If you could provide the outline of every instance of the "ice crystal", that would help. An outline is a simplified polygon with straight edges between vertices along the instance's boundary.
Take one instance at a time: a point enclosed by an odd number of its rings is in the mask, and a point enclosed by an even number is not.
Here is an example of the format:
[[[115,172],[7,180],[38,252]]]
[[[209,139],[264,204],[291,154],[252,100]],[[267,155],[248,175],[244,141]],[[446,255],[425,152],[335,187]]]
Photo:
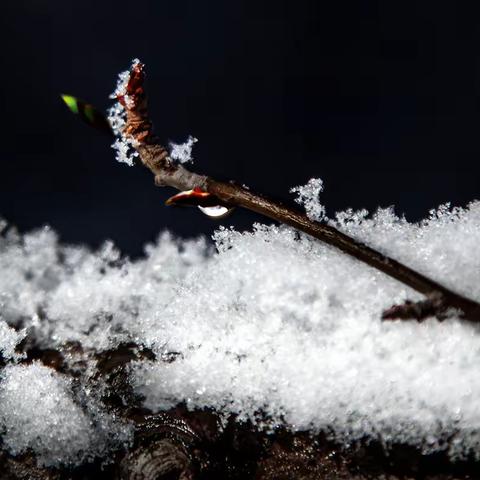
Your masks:
[[[121,163],[125,163],[132,167],[135,159],[138,155],[134,148],[135,147],[134,140],[125,136],[123,132],[126,122],[126,112],[124,107],[117,99],[122,96],[124,102],[128,105],[130,101],[126,91],[127,84],[129,79],[130,69],[119,74],[115,91],[110,96],[110,98],[117,100],[110,108],[107,115],[108,119],[116,138],[112,146],[116,154],[116,160]],[[137,59],[133,59],[131,64],[131,68],[141,62]]]
[[[33,448],[41,465],[57,465],[63,463],[78,463],[87,459],[95,454],[103,453],[107,439],[104,429],[105,419],[95,419],[95,415],[100,416],[99,410],[90,416],[73,398],[71,380],[52,369],[37,363],[27,365],[7,365],[0,374],[0,425],[3,431],[3,443],[14,456]],[[125,430],[116,429],[113,424],[108,426],[110,430],[109,434],[116,433],[115,442],[126,439]]]
[[[323,219],[325,215],[325,207],[320,203],[319,198],[320,193],[323,191],[323,181],[318,178],[311,178],[306,185],[294,187],[290,189],[290,193],[296,193],[298,197],[294,200],[299,204],[303,205],[306,211],[307,216],[312,220],[319,221]]]
[[[20,342],[25,338],[26,334],[26,330],[17,331],[13,328],[9,327],[7,323],[0,318],[0,359],[3,357],[4,360],[15,358],[16,360],[20,355],[15,352],[15,349]]]
[[[122,137],[118,137],[111,146],[115,151],[115,157],[117,161],[121,163],[125,163],[129,166],[134,166],[134,161],[138,156],[138,152],[134,150],[134,143],[131,138]]]
[[[193,161],[192,154],[193,147],[196,142],[198,142],[198,139],[190,135],[187,140],[183,144],[178,144],[171,142],[169,143],[170,151],[170,157],[178,162],[182,164],[191,162]]]
[[[126,89],[130,75],[130,70],[140,63],[140,61],[138,58],[134,58],[131,62],[130,68],[122,72],[118,75],[117,84],[114,92],[109,97],[116,100],[119,96],[125,96],[127,92],[126,93]]]

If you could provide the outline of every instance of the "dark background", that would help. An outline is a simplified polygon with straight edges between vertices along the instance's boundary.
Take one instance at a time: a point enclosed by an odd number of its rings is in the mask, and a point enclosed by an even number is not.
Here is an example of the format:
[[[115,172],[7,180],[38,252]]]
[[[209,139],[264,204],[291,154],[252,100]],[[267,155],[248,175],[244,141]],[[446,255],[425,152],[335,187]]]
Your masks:
[[[48,223],[58,230],[63,241],[99,245],[106,237],[114,240],[124,252],[135,255],[165,227],[183,236],[212,232],[216,225],[195,209],[173,209],[162,206],[172,191],[154,187],[149,171],[116,163],[107,139],[78,121],[59,100],[59,92],[71,93],[106,109],[119,71],[124,70],[135,56],[147,63],[151,110],[158,134],[166,140],[183,141],[190,133],[200,139],[194,151],[196,171],[245,183],[256,190],[287,201],[289,187],[304,183],[311,177],[321,177],[327,186],[322,198],[330,214],[339,209],[396,205],[397,212],[415,221],[443,201],[459,205],[480,197],[480,57],[480,16],[467,2],[409,1],[384,2],[300,0],[170,0],[122,2],[90,1],[19,0],[2,3],[0,35],[2,42],[0,214],[24,231]],[[244,228],[260,218],[246,212],[239,212],[222,223]]]

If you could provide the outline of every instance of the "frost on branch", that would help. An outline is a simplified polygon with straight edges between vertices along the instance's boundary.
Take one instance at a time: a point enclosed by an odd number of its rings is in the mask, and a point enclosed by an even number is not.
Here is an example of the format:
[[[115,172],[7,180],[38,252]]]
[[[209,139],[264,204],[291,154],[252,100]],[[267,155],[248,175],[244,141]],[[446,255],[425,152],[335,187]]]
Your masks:
[[[24,236],[6,233],[0,239],[0,301],[2,318],[15,330],[27,329],[27,339],[46,349],[76,341],[86,351],[102,352],[128,340],[152,350],[157,360],[137,360],[130,365],[129,381],[148,409],[157,412],[183,402],[190,408],[212,407],[226,416],[233,413],[267,430],[282,425],[292,430],[322,431],[334,439],[350,444],[360,439],[376,439],[386,446],[401,443],[415,446],[425,452],[446,451],[454,460],[470,454],[480,459],[480,424],[478,366],[480,359],[480,335],[476,326],[454,318],[442,323],[430,317],[423,324],[380,321],[381,312],[394,303],[422,298],[407,287],[349,257],[290,228],[256,225],[252,233],[221,229],[214,236],[217,252],[213,252],[205,240],[179,241],[166,233],[146,249],[145,258],[133,262],[123,258],[110,242],[97,252],[61,245],[51,230],[43,229]],[[112,420],[98,405],[97,390],[87,392],[83,379],[74,390],[63,376],[35,363],[21,366],[14,358],[3,371],[0,383],[0,429],[6,446],[14,453],[31,447],[44,463],[58,462],[75,463],[128,441],[128,428]],[[480,299],[480,202],[472,202],[465,210],[442,207],[417,225],[395,216],[391,209],[380,210],[370,217],[363,212],[342,212],[330,221],[339,228],[473,299]],[[48,414],[58,422],[46,425],[39,420]],[[58,438],[68,447],[60,450]]]
[[[108,109],[108,119],[116,138],[112,146],[116,153],[116,157],[117,161],[133,166],[135,158],[138,157],[138,152],[135,151],[133,142],[131,138],[128,138],[122,133],[126,123],[126,113],[125,108],[118,99],[122,97],[128,106],[129,99],[126,90],[130,75],[130,69],[119,74],[115,91],[109,97],[117,101]],[[131,65],[131,69],[140,62],[138,59],[133,59]]]
[[[189,136],[186,142],[181,144],[177,144],[172,142],[169,143],[170,151],[170,157],[178,162],[182,164],[188,163],[193,161],[192,152],[194,144],[199,140],[193,136]]]
[[[294,187],[290,189],[290,193],[297,193],[296,203],[304,206],[307,215],[310,220],[321,221],[325,215],[325,207],[320,203],[319,198],[320,194],[323,190],[323,181],[318,178],[311,178],[306,185]]]
[[[137,140],[134,139],[132,135],[125,135],[124,131],[127,121],[127,109],[132,108],[135,104],[134,99],[138,92],[135,85],[132,81],[133,76],[131,72],[134,72],[140,64],[139,59],[133,59],[129,69],[119,74],[115,90],[109,97],[116,100],[108,112],[108,120],[116,137],[112,146],[116,153],[116,159],[120,162],[133,166],[135,158],[138,158],[138,153],[135,149]],[[170,158],[181,164],[192,162],[192,151],[194,144],[199,140],[192,136],[189,136],[185,143],[179,144],[170,142]]]

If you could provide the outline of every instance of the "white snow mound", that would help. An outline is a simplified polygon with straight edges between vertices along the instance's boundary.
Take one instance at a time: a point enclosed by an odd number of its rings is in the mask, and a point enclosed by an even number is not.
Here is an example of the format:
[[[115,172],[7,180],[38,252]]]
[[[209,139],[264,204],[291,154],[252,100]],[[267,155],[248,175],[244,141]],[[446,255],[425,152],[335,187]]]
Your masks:
[[[132,340],[153,350],[158,360],[137,362],[131,368],[131,381],[149,409],[157,412],[184,401],[190,408],[213,407],[270,428],[280,423],[294,430],[324,431],[342,441],[351,442],[364,437],[376,438],[386,445],[400,441],[419,446],[426,452],[446,449],[454,459],[471,453],[480,458],[480,381],[477,369],[480,362],[480,328],[451,317],[442,323],[436,320],[381,322],[381,312],[395,303],[421,298],[403,285],[328,246],[289,229],[257,224],[252,232],[243,233],[222,228],[213,235],[217,249],[214,253],[205,240],[180,241],[165,233],[156,244],[147,247],[145,258],[135,261],[124,260],[109,242],[95,254],[84,248],[61,246],[52,231],[44,229],[20,237],[14,231],[0,236],[0,314],[10,327],[27,329],[41,346],[53,348],[69,341],[78,341],[86,348],[101,350]],[[391,209],[380,210],[370,218],[363,212],[341,212],[330,223],[466,296],[480,301],[480,202],[473,202],[465,209],[441,207],[422,222],[413,224],[395,216]],[[0,384],[0,426],[5,443],[14,453],[29,447],[52,462],[52,457],[74,462],[80,451],[95,452],[90,442],[93,426],[83,418],[64,379],[41,365],[22,366],[11,363],[3,371]],[[37,417],[47,418],[55,409],[54,427],[42,426]],[[7,331],[6,348],[0,338],[0,350],[12,349]]]

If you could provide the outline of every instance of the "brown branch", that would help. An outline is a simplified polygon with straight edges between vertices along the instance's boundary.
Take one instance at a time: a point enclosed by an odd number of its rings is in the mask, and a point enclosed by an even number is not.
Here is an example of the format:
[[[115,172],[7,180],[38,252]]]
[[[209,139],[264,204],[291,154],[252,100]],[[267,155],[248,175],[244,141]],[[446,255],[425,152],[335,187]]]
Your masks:
[[[464,297],[450,290],[424,275],[354,239],[331,226],[310,220],[306,215],[263,196],[256,194],[237,184],[217,181],[209,177],[192,172],[180,165],[171,161],[166,150],[159,142],[153,133],[152,124],[148,116],[147,99],[144,87],[145,74],[143,64],[137,63],[132,68],[129,80],[126,87],[126,93],[119,98],[127,113],[127,122],[123,134],[133,140],[142,162],[154,175],[156,185],[173,187],[181,191],[197,188],[216,196],[223,205],[242,207],[293,227],[335,247],[374,268],[392,277],[431,299],[435,299],[435,309],[429,309],[428,313],[436,314],[452,309],[459,310],[464,319],[475,322],[480,322],[480,304]],[[409,310],[388,309],[383,318],[399,318]]]
[[[434,316],[440,320],[447,318],[451,312],[451,308],[446,305],[441,295],[432,294],[423,300],[415,302],[407,300],[402,304],[398,305],[394,305],[390,308],[384,311],[382,315],[382,319],[387,320],[401,319],[406,320],[415,319],[420,322],[429,317]]]

